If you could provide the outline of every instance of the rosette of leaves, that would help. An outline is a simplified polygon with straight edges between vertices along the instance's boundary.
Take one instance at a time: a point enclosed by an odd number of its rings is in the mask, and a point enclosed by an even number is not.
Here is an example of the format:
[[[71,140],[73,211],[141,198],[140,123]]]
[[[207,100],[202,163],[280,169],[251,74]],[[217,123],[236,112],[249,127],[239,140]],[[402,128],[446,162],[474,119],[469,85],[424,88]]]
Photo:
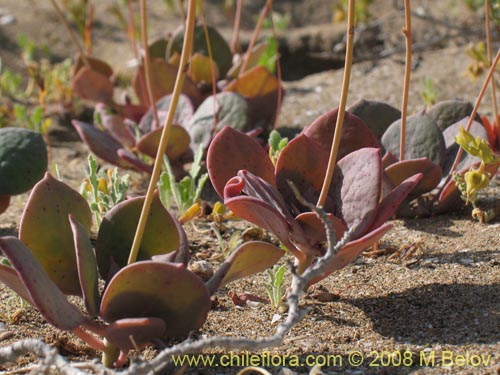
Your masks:
[[[289,184],[293,183],[306,201],[316,202],[323,183],[338,110],[332,110],[318,118],[282,149],[275,166],[267,153],[253,138],[229,127],[225,128],[216,135],[207,153],[207,168],[214,188],[234,214],[273,233],[297,260],[299,272],[303,271],[314,262],[315,258],[325,252],[324,243],[326,236],[318,218],[298,201]],[[332,182],[324,208],[332,221],[338,239],[349,229],[352,238],[330,263],[324,275],[312,282],[318,281],[351,262],[364,250],[380,239],[392,226],[386,222],[422,177],[418,173],[410,176],[387,193],[382,190],[383,168],[377,139],[361,119],[346,112],[337,163]]]
[[[46,145],[41,134],[27,129],[14,127],[0,128],[0,214],[4,212],[9,206],[11,196],[20,194],[25,192],[32,188],[38,180],[42,178],[47,168],[48,161]]]
[[[264,242],[247,242],[238,247],[206,284],[196,275],[186,268],[189,258],[188,242],[181,225],[163,206],[157,193],[154,198],[136,263],[127,264],[128,255],[145,197],[132,198],[113,207],[104,217],[98,232],[94,249],[89,237],[91,225],[91,211],[82,196],[65,184],[48,174],[33,188],[22,217],[18,237],[0,237],[0,248],[10,264],[0,263],[0,280],[36,308],[47,322],[59,329],[73,332],[95,349],[103,352],[103,362],[109,366],[120,366],[124,364],[131,349],[140,348],[165,338],[184,337],[204,324],[211,306],[210,295],[229,282],[266,269],[276,262],[283,254],[282,250]],[[80,296],[85,307],[83,311],[68,301],[67,295]],[[97,285],[101,278],[106,286],[101,292]]]
[[[460,201],[460,192],[449,174],[459,149],[459,145],[455,141],[455,137],[459,132],[460,127],[465,127],[473,108],[471,104],[465,101],[455,100],[439,102],[427,111],[422,111],[407,118],[404,160],[401,161],[399,153],[401,119],[388,124],[380,139],[381,144],[386,150],[384,157],[384,189],[391,189],[409,176],[416,173],[423,173],[423,178],[409,195],[405,203],[397,213],[402,216],[428,215],[447,211],[457,206]],[[471,168],[479,166],[481,159],[469,154],[463,154],[456,171],[462,175]],[[470,127],[470,133],[475,137],[487,139],[487,132],[478,115]],[[386,104],[370,101],[371,108],[378,108],[379,117],[383,117],[385,112],[395,113],[396,109],[392,108]],[[499,164],[489,164],[487,168],[489,173],[495,173]],[[367,124],[375,124],[376,120],[366,118]]]

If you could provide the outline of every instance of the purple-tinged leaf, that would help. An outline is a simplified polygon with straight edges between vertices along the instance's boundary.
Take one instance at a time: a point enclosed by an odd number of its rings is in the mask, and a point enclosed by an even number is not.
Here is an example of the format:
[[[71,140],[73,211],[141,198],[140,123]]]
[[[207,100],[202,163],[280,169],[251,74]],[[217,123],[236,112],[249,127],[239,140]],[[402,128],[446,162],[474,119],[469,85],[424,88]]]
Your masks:
[[[127,266],[122,269],[113,277],[103,295],[101,305],[101,316],[108,322],[113,322],[129,318],[150,318],[154,317],[162,319],[165,323],[165,337],[184,337],[190,332],[201,327],[204,323],[211,306],[209,292],[200,278],[188,270],[181,264],[177,264],[149,261],[142,261]]]
[[[122,161],[128,164],[128,168],[133,168],[139,171],[145,172],[151,174],[153,170],[153,166],[146,163],[139,158],[133,153],[123,148],[117,149],[117,154]]]
[[[115,140],[126,147],[131,148],[135,145],[135,138],[131,131],[125,124],[125,118],[118,114],[112,113],[112,109],[102,103],[98,103],[95,107],[95,111],[99,113],[102,123],[104,127]]]
[[[92,317],[98,316],[99,308],[98,272],[96,260],[90,239],[85,228],[70,214],[69,219],[73,235],[75,247],[78,273],[82,294],[88,314]]]
[[[342,140],[340,144],[337,159],[339,160],[350,153],[361,148],[370,147],[379,147],[379,143],[375,136],[364,122],[356,116],[355,116],[346,111],[343,124],[341,138]],[[326,152],[330,152],[333,136],[335,131],[338,109],[334,109],[318,117],[308,126],[304,129],[303,134],[317,142]]]
[[[403,201],[414,189],[422,179],[423,175],[421,172],[408,178],[399,184],[386,196],[384,198],[379,205],[377,215],[375,218],[369,231],[372,231],[383,225],[396,211],[398,207]]]
[[[0,263],[0,282],[4,284],[11,289],[16,293],[22,298],[34,306],[34,303],[29,292],[26,288],[22,280],[15,269],[9,266]],[[2,248],[0,245],[0,252]]]
[[[382,238],[382,236],[392,228],[392,224],[385,224],[373,231],[369,232],[362,237],[356,240],[348,242],[337,254],[330,262],[322,275],[312,279],[309,284],[310,285],[317,283],[325,278],[335,271],[341,269],[350,263],[364,251]]]
[[[14,237],[4,237],[0,239],[0,248],[7,257],[28,291],[31,299],[28,299],[39,311],[45,320],[57,328],[64,330],[71,330],[78,327],[88,319],[79,312],[76,307],[68,302],[65,296],[58,287],[49,277],[45,271],[37,261],[30,251],[21,241]]]
[[[423,111],[407,118],[406,129],[405,154],[404,160],[414,159],[426,157],[436,164],[442,166],[445,159],[445,154],[446,150],[444,138],[442,133],[433,119]],[[391,125],[384,134],[381,140],[383,146],[395,156],[399,159],[400,145],[400,138],[401,120],[397,120]]]
[[[182,127],[178,125],[171,125],[170,131],[167,143],[166,154],[170,160],[174,160],[178,158],[189,150],[190,141],[190,137],[187,131]],[[155,159],[160,142],[163,126],[147,133],[138,141],[136,146],[138,151],[147,155]]]
[[[72,123],[81,138],[88,146],[91,151],[97,156],[110,163],[123,168],[131,168],[132,165],[118,156],[117,151],[124,146],[119,143],[110,135],[106,132],[99,130],[90,124],[73,119]]]
[[[48,172],[43,179],[35,185],[30,195],[21,219],[19,233],[19,238],[30,250],[51,278],[65,294],[81,295],[80,283],[78,277],[76,258],[72,231],[67,217],[71,213],[83,226],[88,233],[90,232],[92,216],[90,209],[86,201],[79,193],[60,181],[55,179]]]
[[[314,212],[303,212],[294,219],[298,222],[305,234],[305,237],[312,248],[316,248],[326,240],[326,231],[322,222]],[[328,216],[332,223],[337,241],[339,240],[348,229],[345,223],[340,219],[329,213]]]
[[[189,250],[189,242],[186,234],[181,223],[177,220],[174,219],[174,223],[177,229],[179,236],[179,244],[177,250],[168,253],[157,255],[152,256],[152,260],[160,262],[181,263],[187,266],[189,259],[190,255]]]
[[[409,177],[418,173],[422,173],[423,177],[410,193],[410,196],[415,197],[428,192],[435,188],[439,183],[442,177],[442,171],[440,167],[425,157],[418,159],[413,159],[396,162],[385,169],[385,174],[393,187],[398,185]]]
[[[166,95],[157,101],[157,108],[160,124],[155,124],[152,107],[151,106],[141,119],[138,127],[145,133],[164,125],[164,121],[168,112],[171,100],[171,95]],[[187,95],[181,94],[178,101],[173,120],[173,124],[177,124],[186,127],[194,112],[194,107],[192,102]]]
[[[474,106],[470,102],[461,100],[447,100],[435,104],[427,113],[431,117],[433,118],[439,128],[443,131],[449,127],[462,119],[471,115]],[[476,115],[475,121],[481,123],[480,115]]]
[[[233,251],[228,259],[222,264],[218,270],[207,283],[208,290],[212,294],[218,289],[226,285],[231,282],[244,277],[261,272],[274,265],[284,254],[283,250],[269,243],[260,241],[250,241],[243,244]]]
[[[381,166],[380,149],[376,148],[364,148],[353,152],[341,159],[338,163],[332,179],[332,185],[333,193],[329,193],[334,199],[335,210],[333,214],[345,221],[350,230],[352,230],[352,240],[356,239],[365,234],[368,228],[372,225],[373,221],[376,216],[380,197],[381,197]]]
[[[228,127],[224,127],[214,138],[209,148],[207,156],[207,167],[210,178],[213,185],[220,197],[224,197],[224,188],[226,184],[232,177],[236,176],[239,170],[246,170],[260,177],[275,187],[274,167],[268,155],[261,145],[255,140],[243,133]]]
[[[145,197],[136,197],[120,203],[114,207],[105,215],[98,232],[96,250],[96,256],[100,274],[105,279],[109,278],[110,262],[111,258],[120,268],[126,265]],[[157,192],[155,192],[138,255],[138,260],[148,260],[153,256],[173,252],[179,248],[181,235],[174,219],[164,207],[160,200]]]
[[[89,56],[85,57],[87,63],[89,64],[92,69],[100,73],[109,79],[113,74],[113,69],[109,64],[102,60]],[[81,68],[86,67],[86,63],[82,59],[81,55],[78,54],[75,59],[75,64],[74,62],[72,74],[74,76],[79,72]]]
[[[104,330],[104,335],[111,344],[122,351],[126,351],[136,349],[141,349],[145,346],[161,339],[165,336],[165,322],[163,319],[154,317],[146,317],[144,318],[128,318],[118,320],[106,326]]]
[[[276,165],[276,182],[279,190],[294,212],[296,214],[305,210],[297,200],[287,181],[292,182],[304,198],[311,203],[315,204],[321,190],[328,162],[328,153],[313,140],[304,134],[300,134],[291,141],[281,152]],[[334,208],[326,205],[326,210],[329,211]]]

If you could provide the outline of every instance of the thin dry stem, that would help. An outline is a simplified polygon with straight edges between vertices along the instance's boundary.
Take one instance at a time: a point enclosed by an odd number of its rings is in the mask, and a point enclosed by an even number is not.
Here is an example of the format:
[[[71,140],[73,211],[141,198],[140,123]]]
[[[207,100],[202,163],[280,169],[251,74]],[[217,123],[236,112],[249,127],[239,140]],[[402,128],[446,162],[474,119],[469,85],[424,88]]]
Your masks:
[[[406,56],[405,65],[404,82],[403,91],[402,110],[400,137],[400,161],[404,161],[405,157],[406,126],[407,117],[408,97],[410,82],[410,78],[412,54],[412,44],[411,21],[411,17],[410,0],[405,0],[405,27],[403,30],[403,34],[405,35],[406,45]]]
[[[481,102],[488,85],[493,75],[493,73],[497,65],[500,58],[500,50],[499,50],[489,70],[476,101],[472,112],[468,120],[465,130],[469,131],[472,124],[477,114],[479,106]],[[443,186],[448,182],[455,171],[464,152],[461,147],[458,152],[452,167],[447,178],[446,182]]]
[[[234,54],[238,53],[240,49],[239,37],[241,18],[243,4],[243,0],[237,0],[236,5],[236,9],[234,22],[230,48],[231,48],[231,52]]]
[[[168,137],[171,129],[176,109],[188,67],[188,58],[192,49],[196,10],[196,0],[189,0],[188,7],[187,20],[184,39],[179,68],[167,116],[164,127],[162,131],[160,142],[154,165],[153,170],[136,232],[129,257],[128,264],[132,263],[136,260],[149,214],[150,209],[154,193],[161,170],[163,161],[163,156],[166,150]]]
[[[58,16],[69,34],[81,57],[83,62],[86,67],[91,68],[90,64],[87,58],[82,46],[80,44],[75,34],[69,25],[63,13],[57,3],[56,0],[51,0],[51,2]]]
[[[485,27],[486,31],[487,51],[488,63],[491,67],[493,57],[492,48],[491,32],[490,23],[490,15],[489,0],[485,0]],[[500,134],[500,122],[498,116],[498,107],[496,95],[496,84],[494,76],[494,72],[491,79],[491,88],[492,98],[494,113],[494,121],[496,124],[497,130],[497,134]],[[500,140],[497,139],[497,145],[500,145]]]
[[[147,25],[147,19],[146,6],[147,0],[141,0],[140,3],[141,29],[142,40],[144,51],[144,72],[147,94],[152,107],[154,122],[152,128],[155,129],[159,127],[160,125],[156,102],[152,89],[151,76],[151,63],[150,52],[148,44]]]
[[[256,43],[258,36],[265,18],[267,14],[271,8],[272,4],[272,0],[267,0],[266,3],[261,12],[250,42],[248,47],[241,67],[238,75],[241,76],[245,71],[247,67],[253,48]]]
[[[332,144],[327,169],[325,177],[317,204],[318,207],[323,207],[326,200],[333,175],[335,165],[341,138],[342,130],[349,87],[350,76],[352,64],[353,47],[354,37],[354,0],[349,0],[348,9],[347,38],[346,48],[345,63],[342,87],[337,119],[334,136]]]

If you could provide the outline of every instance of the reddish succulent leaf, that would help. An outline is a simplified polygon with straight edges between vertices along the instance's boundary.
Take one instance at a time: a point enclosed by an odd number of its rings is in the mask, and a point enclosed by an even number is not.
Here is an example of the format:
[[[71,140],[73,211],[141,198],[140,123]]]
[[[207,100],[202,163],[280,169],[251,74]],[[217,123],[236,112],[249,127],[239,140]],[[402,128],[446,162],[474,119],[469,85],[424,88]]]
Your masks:
[[[41,181],[35,185],[26,204],[20,225],[19,237],[37,259],[50,277],[64,293],[69,294],[81,295],[80,283],[78,277],[73,235],[67,215],[72,214],[83,226],[89,233],[91,226],[91,212],[85,199],[77,192],[62,182],[55,179],[47,173]]]
[[[394,214],[398,207],[404,200],[414,189],[422,179],[423,175],[421,172],[417,174],[413,175],[400,183],[382,200],[378,208],[378,211],[376,216],[369,231],[373,231],[384,224]]]
[[[82,294],[88,314],[92,317],[97,316],[99,309],[98,273],[96,260],[90,239],[85,228],[70,214],[69,219],[73,235],[75,247],[78,273]]]
[[[136,349],[141,349],[145,346],[159,340],[165,336],[165,322],[163,319],[154,317],[146,317],[144,318],[128,318],[115,321],[105,327],[104,332],[104,337],[115,347],[123,351],[126,351]]]
[[[34,303],[29,292],[26,288],[22,280],[15,269],[9,266],[0,263],[0,282],[2,283],[11,289],[21,297],[32,305],[34,305]],[[2,248],[2,245],[0,245],[0,252]],[[6,239],[9,237],[3,237]]]
[[[160,124],[154,123],[153,110],[151,106],[140,120],[139,127],[144,133],[146,133],[163,125],[169,109],[171,100],[171,95],[166,95],[157,101],[156,105],[159,117]],[[188,123],[194,112],[194,107],[192,102],[187,95],[181,94],[179,97],[176,109],[174,114],[173,123],[183,126],[187,126]]]
[[[172,337],[184,337],[191,331],[200,328],[205,321],[210,307],[210,297],[207,289],[199,277],[186,269],[184,265],[150,261],[142,261],[127,266],[119,271],[111,280],[103,295],[101,305],[101,315],[106,321],[111,322],[129,318],[150,318],[154,317],[162,319],[165,323],[165,336]]]
[[[373,231],[369,232],[357,240],[348,242],[336,255],[327,266],[323,274],[322,275],[312,279],[309,284],[310,285],[317,283],[325,278],[335,271],[341,269],[351,262],[365,250],[381,239],[383,235],[389,231],[392,227],[392,224],[386,224]]]
[[[374,100],[369,100],[361,99],[347,109],[348,112],[360,118],[371,130],[377,139],[380,139],[388,127],[395,121],[401,118],[401,111],[398,109],[386,103]]]
[[[262,56],[267,50],[269,46],[269,42],[262,42],[255,45],[252,50],[248,59],[247,65],[247,69],[250,69],[256,66]],[[227,76],[234,79],[238,76],[243,62],[243,58],[239,57],[241,58],[235,62],[232,66],[230,70],[228,71]]]
[[[123,168],[129,168],[133,165],[118,156],[117,151],[124,146],[120,144],[106,132],[99,130],[90,124],[73,119],[72,123],[82,140],[87,144],[89,148],[95,155],[108,162]]]
[[[149,48],[151,58],[160,58],[165,59],[166,55],[166,51],[168,43],[168,39],[163,37],[159,37],[161,38],[155,40],[149,44],[148,48]]]
[[[190,137],[187,131],[182,127],[178,125],[171,125],[170,131],[167,143],[166,154],[170,160],[174,160],[178,158],[189,150],[190,141]],[[155,159],[163,130],[163,126],[147,133],[138,141],[136,146],[138,151],[147,155]]]
[[[225,184],[240,171],[238,170],[246,170],[260,177],[275,187],[274,167],[265,150],[253,139],[245,134],[230,127],[224,127],[214,138],[209,148],[207,156],[207,168],[212,183],[219,196],[223,197]]]
[[[103,103],[98,103],[95,108],[95,110],[100,116],[102,123],[104,127],[115,140],[125,146],[130,148],[135,145],[135,138],[131,131],[125,124],[125,119],[121,115],[110,112],[113,111]]]
[[[244,243],[232,252],[229,258],[222,264],[218,270],[207,283],[207,287],[212,295],[217,289],[226,285],[231,282],[244,277],[261,272],[274,265],[284,254],[283,250],[269,243],[260,241],[252,241]]]
[[[87,320],[79,311],[76,307],[67,301],[65,296],[58,287],[49,277],[45,271],[40,265],[30,251],[21,241],[14,237],[4,237],[0,239],[0,248],[7,257],[14,268],[25,287],[29,291],[30,299],[28,299],[39,311],[45,320],[57,328],[64,330],[71,330],[78,327]]]
[[[409,177],[418,173],[422,173],[423,177],[410,193],[411,196],[418,196],[434,189],[439,183],[442,177],[442,171],[440,167],[425,157],[419,159],[413,159],[400,161],[391,165],[384,170],[385,174],[391,183],[393,187],[398,185]]]
[[[163,59],[151,59],[151,80],[153,96],[154,100],[158,100],[168,94],[172,93],[179,68],[173,65],[168,63]],[[137,71],[132,83],[135,92],[141,103],[147,106],[151,105],[146,87],[145,75],[143,66],[140,66]],[[185,77],[182,92],[191,98],[198,99],[200,94],[196,86],[189,77]]]
[[[383,169],[384,169],[395,163],[399,161],[399,159],[394,156],[390,151],[386,151],[383,157],[382,158],[382,165]]]
[[[97,71],[87,67],[82,67],[74,77],[73,76],[72,83],[73,91],[81,98],[97,102],[111,103],[113,100],[113,94],[114,88],[113,84],[108,77]]]
[[[252,98],[269,94],[277,91],[279,87],[279,80],[263,66],[257,66],[242,74],[236,79],[232,81],[225,87],[224,91],[229,91],[236,92],[247,98]]]
[[[376,148],[364,148],[348,154],[337,163],[338,168],[335,171],[332,180],[332,186],[333,192],[329,193],[334,199],[335,210],[334,215],[344,220],[352,232],[352,239],[356,239],[365,234],[367,229],[371,226],[376,215],[381,194],[381,166],[380,149]]]
[[[117,154],[123,163],[127,163],[128,168],[135,168],[136,170],[145,172],[151,174],[153,170],[153,166],[144,162],[138,157],[133,153],[125,149],[121,148],[117,150]]]
[[[305,237],[311,246],[315,247],[326,240],[326,232],[323,223],[314,212],[304,212],[297,216],[295,219],[300,225],[305,233]],[[344,234],[348,229],[345,223],[340,219],[331,214],[327,214],[332,223],[335,233],[336,239],[339,240]]]
[[[6,211],[9,206],[10,202],[10,195],[0,195],[0,214]]]
[[[99,229],[96,248],[96,256],[100,274],[105,280],[109,280],[110,262],[111,258],[120,268],[126,265],[145,197],[136,197],[125,201],[112,208],[105,216]],[[174,219],[164,207],[161,202],[157,192],[155,192],[137,259],[142,260],[149,259],[153,256],[172,252],[179,248],[181,236]]]
[[[86,60],[92,69],[108,78],[112,77],[113,71],[111,66],[104,61],[90,56],[86,56]],[[75,64],[73,66],[73,77],[80,71],[80,69],[86,66],[80,54],[76,58]]]
[[[321,190],[328,162],[328,153],[319,146],[315,141],[303,134],[301,134],[290,141],[282,151],[278,159],[276,166],[276,183],[279,190],[285,199],[291,207],[302,207],[296,198],[288,183],[289,180],[293,183],[303,197],[311,203],[315,204]],[[299,209],[294,213],[298,214],[303,209]],[[334,207],[326,207],[327,211]]]
[[[356,116],[355,116],[346,111],[343,123],[341,138],[337,159],[339,160],[350,153],[361,148],[370,147],[379,147],[379,142],[365,123]],[[326,113],[318,117],[308,126],[304,129],[303,133],[308,137],[315,141],[329,153],[330,151],[337,120],[338,108]]]

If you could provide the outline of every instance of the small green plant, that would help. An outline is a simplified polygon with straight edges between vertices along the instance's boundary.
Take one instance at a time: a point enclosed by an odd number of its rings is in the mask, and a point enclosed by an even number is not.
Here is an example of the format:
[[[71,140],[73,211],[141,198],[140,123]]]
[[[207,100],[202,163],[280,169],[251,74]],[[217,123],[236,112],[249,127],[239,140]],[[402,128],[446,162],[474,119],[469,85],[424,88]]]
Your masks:
[[[164,205],[168,208],[174,203],[178,209],[180,216],[179,220],[184,223],[190,220],[200,212],[200,207],[199,202],[202,190],[208,178],[208,173],[201,174],[201,164],[203,157],[203,150],[200,146],[195,154],[194,159],[189,171],[189,174],[183,178],[177,183],[175,174],[166,156],[164,159],[164,164],[166,171],[161,174],[159,184],[160,197]]]
[[[288,143],[288,138],[284,137],[282,137],[278,131],[274,130],[270,133],[268,141],[269,147],[269,156],[274,165],[276,165],[276,163],[282,150],[283,150]]]
[[[428,108],[432,107],[437,101],[437,90],[432,79],[427,77],[424,77],[421,82],[421,86],[422,88],[420,94],[422,99]]]
[[[218,245],[221,250],[224,259],[227,259],[232,252],[234,250],[238,247],[243,243],[242,232],[240,231],[235,231],[231,234],[230,238],[226,241],[224,239],[218,226],[215,222],[210,223],[210,227],[213,231],[216,237]]]
[[[270,301],[271,306],[275,309],[279,308],[282,302],[285,292],[283,287],[284,277],[286,270],[286,264],[281,265],[274,265],[272,269],[268,269],[266,270],[269,277],[269,281],[264,284]]]
[[[86,177],[80,188],[80,193],[89,203],[91,210],[94,214],[96,219],[97,225],[100,225],[103,217],[112,207],[125,200],[129,184],[129,174],[119,177],[117,168],[108,169],[107,172],[99,171],[95,158],[91,155],[88,156],[88,172]]]

